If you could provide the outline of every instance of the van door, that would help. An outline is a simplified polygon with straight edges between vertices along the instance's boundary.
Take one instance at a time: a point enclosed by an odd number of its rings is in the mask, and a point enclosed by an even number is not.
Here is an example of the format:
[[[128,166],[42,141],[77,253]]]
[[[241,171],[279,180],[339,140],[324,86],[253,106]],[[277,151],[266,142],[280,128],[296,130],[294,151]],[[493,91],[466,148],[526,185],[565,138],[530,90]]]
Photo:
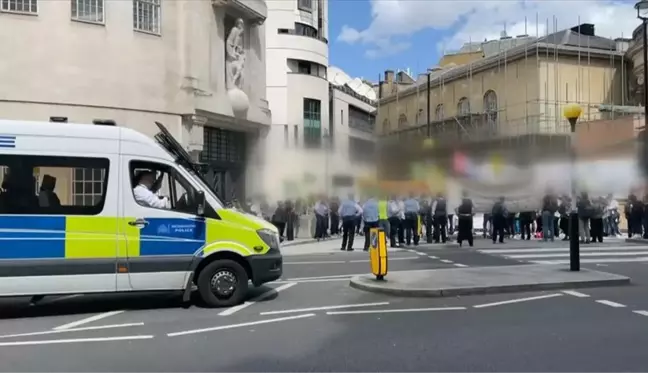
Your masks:
[[[123,185],[123,207],[127,247],[128,275],[133,290],[162,290],[183,289],[194,257],[202,248],[205,242],[205,222],[203,218],[196,216],[197,207],[193,200],[197,190],[177,170],[173,163],[153,162],[122,155],[122,169],[127,173]]]

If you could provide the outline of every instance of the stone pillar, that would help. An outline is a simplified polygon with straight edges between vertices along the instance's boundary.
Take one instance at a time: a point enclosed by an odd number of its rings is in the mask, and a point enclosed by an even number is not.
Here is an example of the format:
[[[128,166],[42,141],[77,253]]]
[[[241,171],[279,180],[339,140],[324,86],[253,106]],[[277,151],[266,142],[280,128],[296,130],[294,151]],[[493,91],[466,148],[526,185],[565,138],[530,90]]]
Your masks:
[[[192,157],[195,162],[199,161],[200,154],[203,150],[204,142],[204,127],[208,121],[206,117],[195,115],[188,115],[183,117],[182,124],[182,132],[181,143]]]

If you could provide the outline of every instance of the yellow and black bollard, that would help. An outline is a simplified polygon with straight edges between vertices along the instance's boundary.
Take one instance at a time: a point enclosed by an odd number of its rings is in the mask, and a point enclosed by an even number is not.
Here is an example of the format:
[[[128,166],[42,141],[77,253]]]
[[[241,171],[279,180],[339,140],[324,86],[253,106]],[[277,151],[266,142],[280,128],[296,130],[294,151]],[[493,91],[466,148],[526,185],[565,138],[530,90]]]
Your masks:
[[[370,228],[370,252],[369,250],[371,268],[373,275],[375,275],[377,280],[383,280],[387,273],[387,261],[388,263],[387,253],[386,236],[384,230],[380,228]]]

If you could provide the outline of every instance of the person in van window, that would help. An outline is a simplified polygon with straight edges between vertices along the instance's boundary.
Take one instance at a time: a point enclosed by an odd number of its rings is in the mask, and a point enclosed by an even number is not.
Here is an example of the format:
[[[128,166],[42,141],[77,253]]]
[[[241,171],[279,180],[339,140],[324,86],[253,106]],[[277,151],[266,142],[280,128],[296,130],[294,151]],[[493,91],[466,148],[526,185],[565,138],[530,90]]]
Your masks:
[[[137,184],[133,190],[134,196],[137,203],[143,206],[162,209],[170,209],[171,205],[169,199],[166,197],[159,197],[153,190],[156,183],[155,173],[151,171],[141,171],[136,177]]]
[[[40,207],[56,208],[61,206],[60,200],[54,190],[56,186],[56,178],[49,175],[44,175],[40,188],[39,197],[39,203]]]

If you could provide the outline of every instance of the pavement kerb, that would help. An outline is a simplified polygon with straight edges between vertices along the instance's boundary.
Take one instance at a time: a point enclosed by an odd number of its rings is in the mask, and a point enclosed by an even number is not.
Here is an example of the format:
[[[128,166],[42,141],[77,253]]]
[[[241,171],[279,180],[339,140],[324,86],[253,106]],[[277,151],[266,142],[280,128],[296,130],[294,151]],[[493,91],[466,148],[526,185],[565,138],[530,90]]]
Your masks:
[[[465,287],[459,287],[444,289],[398,288],[387,288],[376,282],[371,275],[364,275],[351,278],[349,285],[353,288],[369,292],[404,297],[450,297],[472,295],[479,295],[520,292],[568,289],[627,285],[631,282],[630,278],[624,278],[600,280],[588,281],[576,281],[538,284],[505,285],[497,286]],[[387,277],[384,281],[388,281]]]
[[[624,241],[627,243],[648,244],[648,239],[638,238],[628,238]]]

